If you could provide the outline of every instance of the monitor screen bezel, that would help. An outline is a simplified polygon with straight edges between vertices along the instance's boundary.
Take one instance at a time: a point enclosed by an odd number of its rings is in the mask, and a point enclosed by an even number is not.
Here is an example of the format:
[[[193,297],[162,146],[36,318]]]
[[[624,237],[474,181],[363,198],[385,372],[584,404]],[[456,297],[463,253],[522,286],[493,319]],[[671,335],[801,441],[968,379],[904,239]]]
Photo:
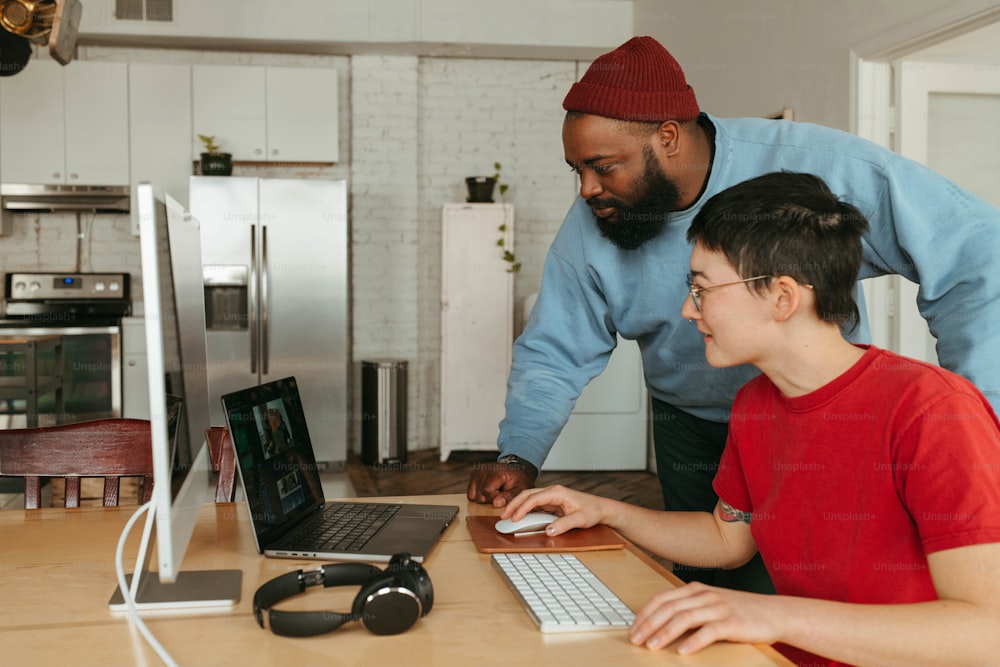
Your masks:
[[[204,296],[201,287],[201,270],[197,271],[197,298],[184,289],[174,291],[174,304],[166,303],[164,279],[172,279],[174,289],[178,286],[177,278],[192,271],[176,271],[182,255],[197,259],[200,267],[200,241],[193,247],[185,247],[183,253],[170,252],[169,244],[183,237],[200,239],[197,221],[185,212],[181,205],[167,195],[162,200],[156,197],[152,185],[143,182],[137,186],[137,205],[140,236],[151,437],[153,451],[154,483],[152,499],[156,522],[156,547],[159,577],[162,583],[174,582],[181,571],[181,564],[201,508],[211,496],[211,457],[203,430],[208,428],[208,395],[204,333]],[[189,339],[185,341],[178,337],[183,375],[182,390],[191,452],[190,456],[178,456],[172,449],[167,416],[166,357],[166,333],[169,326]],[[201,301],[200,310],[185,300],[197,301]],[[202,346],[197,345],[197,331],[201,332]],[[166,266],[161,261],[166,257],[170,258]],[[181,482],[178,473],[185,473]]]

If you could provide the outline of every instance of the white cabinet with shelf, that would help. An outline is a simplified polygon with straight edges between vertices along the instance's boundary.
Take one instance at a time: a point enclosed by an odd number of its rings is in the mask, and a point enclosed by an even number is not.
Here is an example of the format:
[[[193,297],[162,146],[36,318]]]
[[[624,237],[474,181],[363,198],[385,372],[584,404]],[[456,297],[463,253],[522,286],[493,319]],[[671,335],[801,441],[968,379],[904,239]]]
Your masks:
[[[127,66],[123,63],[80,61],[66,68],[53,61],[38,60],[17,76],[0,79],[0,142],[3,146],[0,167],[5,182],[43,184],[124,185],[129,184],[129,142]]]
[[[512,247],[514,210],[510,204],[445,204],[443,211],[442,241],[441,398],[441,430],[440,457],[445,461],[453,450],[495,450],[499,423],[503,417],[507,377],[509,372],[513,339],[513,274],[508,272],[509,264],[503,260],[497,239],[504,235],[506,247]],[[499,227],[505,224],[506,232],[500,232]]]
[[[292,67],[257,67],[214,65],[197,65],[192,67],[192,103],[193,113],[192,158],[197,160],[203,148],[196,134],[212,135],[223,151],[231,153],[236,161],[313,162],[334,162],[338,161],[338,114],[337,71],[333,69]]]

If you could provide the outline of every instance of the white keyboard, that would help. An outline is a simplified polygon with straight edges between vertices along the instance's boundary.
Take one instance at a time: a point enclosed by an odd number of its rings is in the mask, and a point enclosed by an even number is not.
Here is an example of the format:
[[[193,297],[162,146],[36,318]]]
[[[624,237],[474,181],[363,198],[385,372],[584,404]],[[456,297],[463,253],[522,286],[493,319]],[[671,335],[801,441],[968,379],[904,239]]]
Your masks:
[[[562,553],[507,553],[492,555],[493,563],[543,633],[557,633],[629,628],[636,615],[574,555]]]

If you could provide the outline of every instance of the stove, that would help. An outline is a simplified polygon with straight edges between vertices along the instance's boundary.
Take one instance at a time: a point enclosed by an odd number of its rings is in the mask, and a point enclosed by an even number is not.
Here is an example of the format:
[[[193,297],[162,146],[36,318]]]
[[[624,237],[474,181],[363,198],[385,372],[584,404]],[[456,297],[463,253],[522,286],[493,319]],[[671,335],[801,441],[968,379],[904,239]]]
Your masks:
[[[38,396],[37,411],[29,410],[28,402],[6,396],[0,402],[0,428],[11,428],[37,424],[63,423],[122,416],[121,341],[122,318],[130,314],[129,273],[39,272],[11,272],[5,274],[4,315],[0,322],[0,338],[12,340],[61,338],[61,358],[53,352],[37,360],[38,375],[61,377],[62,399],[61,406],[55,395]],[[26,364],[15,352],[6,351],[0,362],[0,386],[26,373]]]
[[[8,319],[24,320],[33,323],[51,323],[86,325],[95,322],[118,322],[130,313],[131,305],[129,297],[129,273],[70,273],[14,272],[5,275],[5,314]]]

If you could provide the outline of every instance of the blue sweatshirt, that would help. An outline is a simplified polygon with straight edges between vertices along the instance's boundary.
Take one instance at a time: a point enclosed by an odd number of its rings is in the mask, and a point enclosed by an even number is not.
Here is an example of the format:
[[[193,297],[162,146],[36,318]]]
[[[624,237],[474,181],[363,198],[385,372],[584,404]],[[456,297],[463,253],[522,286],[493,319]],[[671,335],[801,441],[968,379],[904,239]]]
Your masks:
[[[619,335],[638,342],[642,354],[645,378],[651,395],[704,419],[727,423],[736,391],[758,372],[752,365],[715,369],[705,362],[703,339],[693,324],[681,318],[691,249],[684,236],[703,202],[724,189],[758,175],[781,170],[812,173],[822,178],[837,196],[859,208],[869,220],[870,230],[863,240],[863,261],[859,279],[897,273],[920,285],[917,305],[936,339],[940,364],[972,380],[997,410],[1000,405],[1000,258],[1000,211],[927,168],[868,141],[841,131],[806,123],[747,118],[723,119],[707,116],[716,129],[714,160],[706,189],[691,208],[670,214],[662,233],[636,250],[622,250],[600,235],[589,206],[579,196],[570,209],[546,256],[540,293],[522,335],[515,341],[506,405],[498,439],[500,453],[518,455],[540,467],[567,420],[583,387],[604,369]],[[854,340],[868,339],[867,317],[860,285],[857,292],[862,321]]]

